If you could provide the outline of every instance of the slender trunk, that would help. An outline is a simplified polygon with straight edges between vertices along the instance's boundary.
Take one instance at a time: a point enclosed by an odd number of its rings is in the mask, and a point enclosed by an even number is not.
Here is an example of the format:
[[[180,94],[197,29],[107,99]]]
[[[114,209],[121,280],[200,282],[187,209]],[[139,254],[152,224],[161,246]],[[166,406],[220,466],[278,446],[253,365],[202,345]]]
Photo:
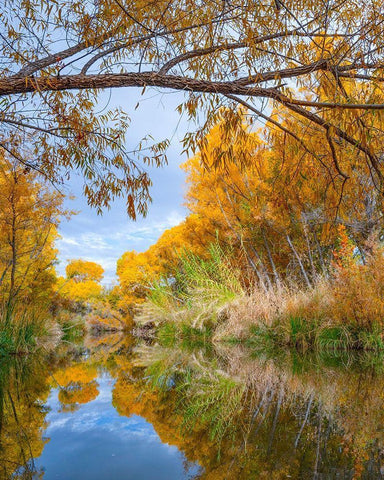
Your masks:
[[[261,267],[263,272],[269,288],[272,289],[272,285],[271,280],[269,276],[269,274],[259,254],[255,248],[251,243],[250,247],[252,251],[257,259]]]
[[[291,240],[288,234],[287,233],[286,238],[287,240],[289,245],[297,260],[304,278],[308,287],[310,288],[311,286],[311,284],[308,277],[303,264],[296,250],[293,245]]]
[[[237,239],[241,245],[245,253],[247,260],[248,263],[255,272],[258,278],[261,285],[266,293],[267,289],[261,275],[252,259],[249,255],[244,245],[242,237],[232,224],[229,219],[225,212],[219,197],[216,193],[216,195],[217,201],[222,214],[228,226],[235,235]]]
[[[315,279],[316,275],[316,270],[313,259],[310,242],[309,239],[307,228],[307,224],[305,223],[304,222],[303,228],[307,246],[309,260],[310,262],[312,273],[312,279]]]
[[[322,247],[321,246],[318,239],[317,234],[312,227],[311,231],[315,241],[318,253],[320,263],[322,268],[323,274],[327,275],[327,270],[323,255]]]
[[[280,278],[275,265],[268,243],[268,241],[265,234],[264,229],[261,229],[262,234],[265,248],[267,252],[268,256],[272,269],[275,280],[277,284],[280,284]]]
[[[6,266],[0,278],[0,286],[1,286],[8,271],[10,266],[11,266],[11,262],[9,262]]]
[[[11,225],[11,233],[9,242],[11,249],[11,262],[10,283],[8,303],[9,305],[13,304],[14,299],[15,283],[16,272],[17,258],[16,231],[16,218],[15,197],[15,193],[14,188],[10,197],[11,203],[11,210],[12,214]],[[15,177],[15,183],[17,183],[17,179]]]
[[[247,259],[247,261],[250,266],[254,272],[255,272],[258,279],[260,285],[266,294],[268,291],[267,287],[263,279],[263,277],[261,273],[247,251],[243,243],[242,242],[242,246]]]

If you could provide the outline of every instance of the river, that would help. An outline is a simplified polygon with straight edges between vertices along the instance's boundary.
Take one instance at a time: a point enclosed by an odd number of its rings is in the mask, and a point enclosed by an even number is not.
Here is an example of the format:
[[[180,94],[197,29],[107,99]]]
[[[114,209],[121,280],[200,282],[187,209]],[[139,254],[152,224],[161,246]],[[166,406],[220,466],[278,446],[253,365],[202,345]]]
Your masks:
[[[354,479],[384,479],[384,358],[368,353],[352,355],[335,351],[320,355],[285,351],[257,353],[235,345],[163,345],[136,341],[131,336],[112,335],[87,337],[80,343],[63,343],[51,352],[40,351],[30,356],[3,358],[0,365],[0,479],[141,479],[145,480],[178,479]]]

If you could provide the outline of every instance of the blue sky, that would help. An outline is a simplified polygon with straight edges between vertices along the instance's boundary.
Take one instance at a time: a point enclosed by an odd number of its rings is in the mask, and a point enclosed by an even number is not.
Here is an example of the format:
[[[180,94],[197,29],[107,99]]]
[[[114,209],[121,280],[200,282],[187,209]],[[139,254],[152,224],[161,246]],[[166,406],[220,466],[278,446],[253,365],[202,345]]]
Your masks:
[[[131,116],[131,125],[127,134],[127,150],[133,149],[144,135],[151,134],[157,142],[167,137],[172,141],[168,151],[168,165],[160,169],[149,168],[153,182],[151,193],[153,200],[146,218],[138,218],[135,222],[129,219],[126,213],[124,200],[115,201],[110,210],[99,216],[87,204],[82,194],[82,179],[74,175],[63,191],[76,196],[74,200],[65,199],[68,208],[80,212],[68,221],[63,220],[60,229],[61,237],[57,244],[59,251],[59,273],[63,274],[68,259],[81,258],[101,264],[105,268],[104,284],[112,284],[115,280],[116,261],[127,250],[144,251],[157,240],[164,230],[180,223],[186,215],[186,210],[183,206],[183,197],[185,189],[185,175],[178,166],[187,159],[185,155],[181,155],[182,147],[180,142],[187,128],[187,122],[183,120],[175,110],[183,98],[181,93],[159,93],[148,88],[143,97],[140,89],[127,88],[113,91],[109,100],[109,91],[105,93],[100,103],[100,109],[108,102],[109,107],[120,106]],[[140,106],[135,110],[135,106],[139,100]]]

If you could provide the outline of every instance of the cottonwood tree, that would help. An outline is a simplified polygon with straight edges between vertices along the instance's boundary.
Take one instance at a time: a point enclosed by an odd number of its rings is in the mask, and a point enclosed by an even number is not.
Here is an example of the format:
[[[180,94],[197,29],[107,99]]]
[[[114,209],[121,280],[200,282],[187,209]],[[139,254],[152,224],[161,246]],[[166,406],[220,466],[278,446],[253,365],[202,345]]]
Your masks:
[[[273,128],[282,128],[279,115],[287,110],[303,120],[303,130],[297,140],[298,148],[305,148],[306,138],[316,131],[322,134],[330,157],[338,170],[337,148],[353,149],[361,162],[369,167],[372,181],[378,190],[382,191],[382,131],[375,121],[383,115],[382,93],[384,48],[384,4],[379,0],[278,0],[244,0],[236,2],[229,0],[96,0],[92,1],[6,0],[0,16],[1,25],[0,118],[8,141],[2,140],[2,148],[29,167],[41,170],[52,181],[61,181],[77,169],[84,176],[84,192],[90,204],[100,209],[107,207],[116,196],[126,195],[129,215],[145,214],[149,197],[150,180],[142,163],[164,164],[167,141],[154,144],[139,143],[137,151],[128,153],[124,147],[129,118],[122,110],[98,113],[97,101],[102,89],[128,87],[154,88],[166,91],[181,91],[186,94],[178,110],[194,118],[202,112],[205,118],[199,131],[186,134],[183,147],[194,149],[204,138],[222,106],[243,104],[260,119],[269,120]],[[34,150],[34,161],[24,159],[22,147],[27,141]],[[319,88],[325,79],[329,87],[319,94]],[[236,108],[232,116],[228,115],[228,126],[236,119]],[[340,169],[337,174],[347,182],[347,175]],[[219,161],[230,161],[231,157],[224,153]],[[352,81],[360,87],[351,90],[348,83]]]
[[[119,308],[131,312],[147,298],[150,288],[161,279],[175,280],[186,267],[182,259],[187,252],[204,260],[211,258],[210,244],[217,243],[234,257],[246,285],[249,278],[256,278],[260,286],[266,290],[289,279],[310,287],[320,276],[333,272],[336,258],[346,259],[357,268],[353,254],[357,246],[363,259],[372,249],[372,233],[383,234],[383,199],[370,180],[368,167],[353,156],[353,151],[343,151],[337,144],[338,168],[350,179],[343,187],[343,195],[332,185],[345,182],[337,177],[337,168],[325,164],[326,150],[322,136],[313,134],[307,139],[306,148],[316,152],[316,158],[297,149],[297,140],[282,130],[269,132],[267,139],[261,129],[257,132],[252,131],[245,115],[237,127],[227,133],[223,111],[223,120],[214,126],[206,137],[204,150],[187,160],[182,166],[187,175],[186,206],[190,213],[182,223],[165,231],[159,239],[144,252],[126,251],[117,262],[117,273],[121,298]],[[298,138],[303,124],[294,116],[281,122],[282,127],[287,128]],[[241,159],[242,165],[231,162],[220,165],[220,156],[229,150],[235,159]],[[344,241],[350,246],[350,251],[339,250]],[[230,144],[225,140],[228,135],[233,139]]]
[[[101,265],[94,262],[79,259],[75,260],[71,260],[66,267],[66,279],[60,277],[58,282],[59,286],[58,290],[63,296],[80,303],[82,302],[89,301],[99,296],[102,291],[102,286],[100,283],[103,278],[104,270]]]
[[[191,214],[181,223],[169,229],[165,230],[156,243],[152,245],[144,252],[127,251],[118,259],[116,272],[119,282],[119,292],[120,296],[118,306],[123,311],[132,314],[136,311],[138,304],[143,303],[149,292],[150,287],[156,285],[162,279],[172,279],[180,267],[182,257],[188,251],[203,258],[209,257],[209,247],[216,239],[216,233],[206,218]]]
[[[27,174],[22,166],[2,156],[0,151],[0,299],[0,303],[14,305],[17,300],[24,303],[31,303],[35,305],[47,299],[52,292],[52,288],[55,281],[55,273],[56,251],[54,243],[58,236],[57,230],[60,220],[66,213],[62,205],[63,197],[57,191],[51,191],[33,170]]]

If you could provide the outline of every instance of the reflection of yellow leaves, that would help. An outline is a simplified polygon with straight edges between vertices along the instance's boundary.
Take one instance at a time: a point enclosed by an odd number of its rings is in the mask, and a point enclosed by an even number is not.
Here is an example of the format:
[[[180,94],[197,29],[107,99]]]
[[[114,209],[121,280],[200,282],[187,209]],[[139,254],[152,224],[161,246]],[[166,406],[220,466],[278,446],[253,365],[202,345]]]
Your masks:
[[[95,366],[84,363],[79,363],[60,370],[56,371],[53,377],[54,382],[58,384],[61,387],[65,387],[72,383],[88,383],[93,381],[97,376],[97,369]]]
[[[84,404],[94,400],[99,394],[97,381],[93,381],[89,383],[79,383],[72,382],[65,388],[60,389],[59,393],[58,398],[61,403],[65,405],[72,404]]]
[[[82,404],[87,403],[95,399],[98,395],[98,384],[95,380],[98,374],[96,366],[85,363],[78,363],[59,370],[53,375],[51,381],[54,386],[59,386],[59,392],[58,397],[60,402],[65,406],[76,404]]]

